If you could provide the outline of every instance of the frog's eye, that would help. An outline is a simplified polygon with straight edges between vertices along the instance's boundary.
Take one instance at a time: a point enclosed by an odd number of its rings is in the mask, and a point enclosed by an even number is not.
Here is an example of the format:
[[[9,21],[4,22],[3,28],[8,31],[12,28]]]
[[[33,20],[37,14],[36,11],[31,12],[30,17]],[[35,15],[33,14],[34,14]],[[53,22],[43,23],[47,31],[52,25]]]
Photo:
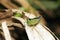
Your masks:
[[[27,19],[27,24],[31,26],[33,26],[39,23],[39,22],[41,18],[41,16],[39,16],[39,17],[31,19]]]

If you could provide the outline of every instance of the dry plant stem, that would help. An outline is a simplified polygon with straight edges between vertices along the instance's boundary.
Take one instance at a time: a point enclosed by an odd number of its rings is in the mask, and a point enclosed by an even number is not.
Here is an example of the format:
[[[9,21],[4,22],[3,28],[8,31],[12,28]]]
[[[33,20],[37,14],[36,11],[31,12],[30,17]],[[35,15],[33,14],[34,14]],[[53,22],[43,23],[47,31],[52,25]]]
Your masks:
[[[14,29],[13,27],[11,27],[7,29],[11,30],[15,30]],[[2,29],[2,27],[0,27],[1,31]]]
[[[1,35],[4,37],[3,31],[2,33],[0,30]]]
[[[15,23],[12,24],[20,28],[23,28],[21,24]]]
[[[60,39],[49,29],[49,28],[42,24],[41,25],[48,31],[58,40]]]
[[[0,3],[6,7],[10,9],[19,9],[17,8],[19,7],[14,4],[9,0],[0,0]]]
[[[5,39],[6,40],[12,40],[8,29],[6,23],[6,21],[2,22],[2,29],[4,33]]]
[[[1,27],[0,27],[1,30],[3,28]]]
[[[0,12],[0,20],[2,20],[6,19],[11,18],[11,17],[13,14],[14,13],[10,10],[7,11],[2,9]]]
[[[23,28],[21,24],[17,23],[13,23],[13,22],[7,25],[9,26],[13,25],[18,27],[19,28]],[[12,29],[14,29],[13,27]]]

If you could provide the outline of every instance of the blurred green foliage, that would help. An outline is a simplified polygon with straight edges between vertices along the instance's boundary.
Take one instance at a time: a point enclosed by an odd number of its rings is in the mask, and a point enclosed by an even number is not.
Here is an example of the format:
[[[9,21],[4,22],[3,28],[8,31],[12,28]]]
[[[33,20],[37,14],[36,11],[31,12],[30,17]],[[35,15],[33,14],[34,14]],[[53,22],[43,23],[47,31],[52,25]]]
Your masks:
[[[34,3],[34,0],[27,0],[31,5],[33,7],[38,10],[40,7]]]
[[[60,4],[60,0],[38,0],[39,1],[45,6],[45,8],[49,9],[50,10],[56,9]],[[38,7],[34,2],[34,0],[28,0],[28,1],[34,8],[39,9],[39,5]],[[36,0],[36,1],[37,1],[37,0]]]
[[[58,6],[57,2],[49,1],[41,1],[41,2],[47,9],[51,10],[56,9],[59,5]]]

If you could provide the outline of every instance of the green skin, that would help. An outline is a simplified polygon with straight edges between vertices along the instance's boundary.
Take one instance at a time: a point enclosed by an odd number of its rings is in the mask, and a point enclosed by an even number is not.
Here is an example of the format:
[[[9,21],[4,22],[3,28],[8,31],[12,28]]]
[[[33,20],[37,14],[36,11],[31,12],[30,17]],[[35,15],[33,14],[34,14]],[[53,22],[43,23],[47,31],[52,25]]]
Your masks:
[[[17,17],[22,17],[24,15],[22,14],[21,14],[17,12],[16,13],[14,16]]]
[[[29,26],[33,26],[39,23],[41,16],[36,18],[31,19],[27,18],[27,23]],[[20,17],[24,16],[24,15],[17,12],[16,13],[14,16],[16,17]]]
[[[30,19],[27,20],[27,24],[30,26],[34,26],[39,23],[41,16],[36,18]]]
[[[39,21],[38,19],[35,19],[31,20],[27,20],[27,24],[30,26],[32,26],[36,25]]]

